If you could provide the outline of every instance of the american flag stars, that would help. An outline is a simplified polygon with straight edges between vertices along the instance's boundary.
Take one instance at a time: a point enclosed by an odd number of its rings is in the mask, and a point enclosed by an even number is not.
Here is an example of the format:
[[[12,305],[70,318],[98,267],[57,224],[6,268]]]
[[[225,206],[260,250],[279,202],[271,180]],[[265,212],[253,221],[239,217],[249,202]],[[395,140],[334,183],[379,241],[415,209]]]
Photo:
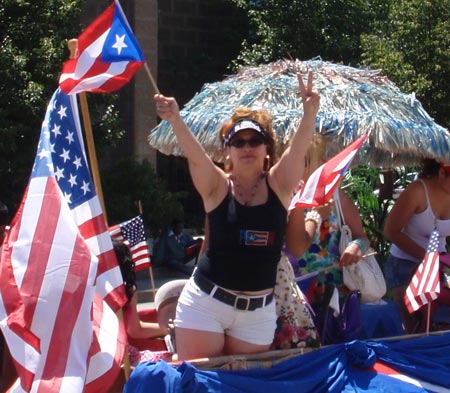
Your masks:
[[[435,300],[440,292],[439,255],[438,249],[439,243],[439,233],[437,229],[435,229],[430,236],[429,242],[427,248],[426,253],[423,260],[418,267],[406,291],[404,299],[409,312],[412,313],[431,301]]]
[[[142,215],[138,215],[137,217],[109,228],[112,238],[122,241],[130,248],[132,258],[135,264],[135,272],[151,265],[150,256],[145,234],[144,223]]]
[[[46,160],[46,166],[48,170],[48,175],[54,174],[66,200],[71,205],[75,206],[92,197],[93,193],[92,180],[87,165],[85,156],[81,150],[83,142],[78,133],[74,118],[74,110],[67,96],[61,93],[55,96],[55,100],[49,106],[49,110],[46,118],[43,123],[45,130],[41,135],[38,150],[38,157],[42,160]],[[39,169],[40,175],[43,175],[41,165]],[[33,171],[37,176],[37,171]]]

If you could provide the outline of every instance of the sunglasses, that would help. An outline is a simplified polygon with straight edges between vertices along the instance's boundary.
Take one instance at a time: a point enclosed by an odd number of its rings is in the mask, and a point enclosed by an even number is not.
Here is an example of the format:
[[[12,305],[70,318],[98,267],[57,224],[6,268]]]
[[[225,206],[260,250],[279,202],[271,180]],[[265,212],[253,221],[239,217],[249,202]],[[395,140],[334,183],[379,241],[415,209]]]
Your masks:
[[[251,148],[255,148],[260,146],[265,143],[264,139],[259,137],[255,137],[250,139],[245,139],[241,138],[235,139],[229,142],[229,145],[239,149],[244,147],[246,145],[250,146]]]

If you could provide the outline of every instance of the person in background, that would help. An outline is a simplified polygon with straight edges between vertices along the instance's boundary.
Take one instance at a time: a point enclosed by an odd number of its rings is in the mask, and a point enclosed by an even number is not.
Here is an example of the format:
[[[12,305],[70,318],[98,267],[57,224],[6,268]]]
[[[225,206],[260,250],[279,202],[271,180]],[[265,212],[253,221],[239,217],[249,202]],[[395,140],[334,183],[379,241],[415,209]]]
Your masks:
[[[285,232],[288,205],[294,188],[303,175],[305,154],[313,133],[320,99],[319,95],[312,90],[312,71],[305,86],[299,74],[300,96],[303,104],[304,114],[297,131],[293,136],[290,147],[286,149],[280,160],[276,163],[276,140],[269,113],[263,109],[237,108],[231,118],[222,127],[219,133],[227,157],[224,171],[215,165],[180,115],[178,104],[174,98],[155,94],[156,110],[160,118],[170,122],[188,162],[193,183],[202,198],[209,225],[208,249],[199,261],[194,274],[184,288],[179,300],[175,322],[175,335],[179,360],[218,356],[223,354],[254,353],[266,351],[273,340],[276,322],[275,305],[273,301],[273,290]]]
[[[369,246],[369,241],[364,231],[358,208],[352,200],[345,192],[338,188],[339,196],[346,224],[351,228],[353,240],[347,247],[341,256],[339,250],[340,232],[336,206],[333,198],[323,206],[311,209],[296,208],[290,211],[288,221],[286,235],[286,248],[291,257],[290,259],[296,275],[301,275],[314,272],[320,269],[322,270],[313,280],[309,281],[307,287],[300,285],[312,306],[316,308],[321,302],[326,283],[333,283],[342,295],[349,293],[343,283],[342,266],[358,263],[366,252]],[[325,162],[326,152],[325,141],[321,135],[315,134],[306,157],[306,169],[303,184],[307,181],[308,177],[321,165]],[[340,267],[329,268],[336,264]]]
[[[433,159],[425,159],[418,180],[414,181],[400,194],[386,220],[384,231],[385,238],[391,242],[390,253],[384,267],[384,271],[388,288],[391,289],[394,301],[399,307],[406,333],[410,334],[416,332],[419,325],[419,319],[417,314],[409,314],[404,301],[405,292],[419,263],[423,260],[432,231],[437,228],[439,235],[439,242],[438,251],[442,253],[446,252],[446,239],[450,234],[450,163],[440,163]],[[450,289],[443,287],[437,301],[432,303],[432,315],[439,303],[450,304]],[[427,316],[423,314],[428,312],[426,305],[422,309],[422,324],[418,330],[425,331]]]
[[[173,222],[165,240],[166,244],[166,253],[165,258],[169,267],[173,269],[178,270],[190,276],[192,273],[195,266],[185,265],[194,259],[197,260],[202,243],[202,239],[194,239],[192,235],[184,229],[184,222],[179,219],[175,219]]]

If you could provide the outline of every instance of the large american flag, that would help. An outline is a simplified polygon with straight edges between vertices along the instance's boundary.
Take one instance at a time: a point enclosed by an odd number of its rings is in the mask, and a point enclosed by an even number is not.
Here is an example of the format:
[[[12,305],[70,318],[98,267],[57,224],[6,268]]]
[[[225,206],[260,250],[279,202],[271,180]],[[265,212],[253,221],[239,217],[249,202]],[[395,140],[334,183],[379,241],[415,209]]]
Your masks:
[[[289,210],[296,208],[300,208],[315,207],[323,205],[330,199],[343,177],[346,171],[349,167],[354,157],[359,150],[365,139],[367,134],[365,134],[359,138],[343,150],[318,168],[311,174],[306,183],[295,195],[292,199],[290,205]]]
[[[404,299],[407,308],[410,313],[412,313],[428,303],[429,302],[435,300],[440,292],[440,281],[439,258],[438,245],[439,247],[439,233],[436,228],[432,233],[430,237],[425,256],[423,260],[418,267],[406,291]]]
[[[135,271],[138,271],[144,268],[151,266],[150,255],[148,246],[145,235],[144,222],[141,214],[137,216],[137,217],[109,228],[112,238],[124,242],[130,249],[133,260],[135,264]]]
[[[84,150],[75,96],[64,95],[58,88],[50,101],[42,128],[36,156],[29,183],[3,246],[0,265],[0,324],[13,358],[19,378],[12,391],[17,392],[97,392],[106,391],[119,372],[126,341],[125,330],[114,312],[126,302],[122,279],[100,203],[95,191]]]
[[[72,94],[85,91],[98,92],[112,92],[124,86],[144,63],[144,57],[140,46],[129,25],[125,15],[118,1],[116,0],[90,25],[82,33],[78,39],[78,48],[75,58],[69,60],[64,64],[59,83],[63,93]]]

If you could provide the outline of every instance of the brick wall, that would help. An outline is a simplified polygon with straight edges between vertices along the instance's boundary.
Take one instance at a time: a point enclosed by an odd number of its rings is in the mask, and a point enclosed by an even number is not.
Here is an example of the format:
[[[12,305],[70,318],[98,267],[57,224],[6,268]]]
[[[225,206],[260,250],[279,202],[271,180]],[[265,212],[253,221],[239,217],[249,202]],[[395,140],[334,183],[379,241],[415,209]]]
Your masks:
[[[146,57],[150,71],[162,94],[175,96],[181,107],[198,92],[204,83],[221,80],[230,71],[227,66],[238,55],[241,42],[247,30],[246,21],[241,10],[239,10],[228,0],[127,0],[120,3]],[[141,69],[129,84],[118,92],[122,127],[127,132],[122,142],[105,157],[106,161],[126,156],[134,155],[140,160],[147,160],[156,168],[158,173],[168,184],[172,191],[187,191],[187,198],[184,202],[186,213],[185,221],[191,226],[203,220],[203,207],[190,179],[185,159],[165,156],[152,149],[147,142],[147,137],[150,131],[157,123],[153,97],[155,93],[145,69]],[[82,21],[85,26],[93,20],[110,4],[110,0],[86,0]]]
[[[133,110],[134,118],[134,153],[139,160],[147,160],[156,167],[156,150],[152,149],[147,143],[147,139],[149,132],[156,124],[156,112],[153,97],[156,92],[151,82],[151,78],[157,86],[158,58],[158,19],[157,0],[135,0],[134,13],[134,32],[139,41],[147,61],[148,69],[141,69],[134,79],[135,88],[134,91],[134,106]]]
[[[231,60],[235,58],[239,52],[240,44],[247,29],[241,12],[230,1],[218,0],[166,0],[159,3],[159,23],[158,78],[161,88],[166,94],[175,95],[180,104],[186,103],[201,87],[204,83],[216,81],[222,79],[225,74],[230,72],[227,67]]]

